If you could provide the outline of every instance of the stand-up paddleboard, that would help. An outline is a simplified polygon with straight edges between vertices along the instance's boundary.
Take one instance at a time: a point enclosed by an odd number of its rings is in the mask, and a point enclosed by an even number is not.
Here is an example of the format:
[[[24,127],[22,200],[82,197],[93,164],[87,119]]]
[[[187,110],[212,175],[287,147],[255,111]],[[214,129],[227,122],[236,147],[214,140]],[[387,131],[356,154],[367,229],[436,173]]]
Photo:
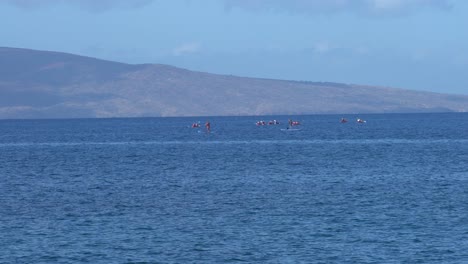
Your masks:
[[[211,131],[209,132],[205,130],[199,130],[196,132],[203,134],[212,134],[217,133],[215,131]]]
[[[280,130],[283,131],[292,131],[290,132],[295,131],[299,131],[302,129],[300,128],[284,128]]]

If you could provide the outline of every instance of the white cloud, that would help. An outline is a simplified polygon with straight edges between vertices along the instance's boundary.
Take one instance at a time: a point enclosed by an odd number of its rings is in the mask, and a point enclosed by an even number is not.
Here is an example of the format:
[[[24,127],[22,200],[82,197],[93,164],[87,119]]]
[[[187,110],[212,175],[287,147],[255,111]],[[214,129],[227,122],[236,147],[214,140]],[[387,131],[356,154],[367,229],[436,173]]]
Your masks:
[[[30,9],[54,5],[63,5],[67,4],[77,6],[88,10],[95,11],[102,11],[114,8],[131,8],[140,7],[154,2],[154,0],[0,0],[0,4],[5,3],[11,5],[16,6],[20,8]]]
[[[311,14],[341,12],[349,12],[378,14],[389,13],[401,13],[406,14],[426,7],[441,8],[445,8],[450,7],[453,0],[223,0],[227,9],[238,8],[255,11],[275,11],[297,13],[307,13]],[[114,8],[131,8],[145,6],[158,0],[0,0],[0,4],[4,3],[16,6],[22,8],[36,8],[40,7],[60,4],[74,5],[88,10],[97,11],[103,11]],[[176,0],[201,5],[205,1],[188,1]]]
[[[451,6],[451,0],[224,0],[227,9],[238,8],[255,11],[273,11],[314,14],[321,13],[346,12],[377,14],[391,14],[395,13],[407,14],[427,7],[445,9]]]
[[[371,4],[371,8],[374,8],[380,10],[385,10],[402,8],[405,4],[405,1],[401,0],[372,0],[374,1],[369,1]]]
[[[181,56],[187,54],[196,53],[200,51],[201,47],[200,43],[196,42],[189,42],[191,43],[186,43],[179,46],[173,49],[173,52],[172,52],[174,56]]]

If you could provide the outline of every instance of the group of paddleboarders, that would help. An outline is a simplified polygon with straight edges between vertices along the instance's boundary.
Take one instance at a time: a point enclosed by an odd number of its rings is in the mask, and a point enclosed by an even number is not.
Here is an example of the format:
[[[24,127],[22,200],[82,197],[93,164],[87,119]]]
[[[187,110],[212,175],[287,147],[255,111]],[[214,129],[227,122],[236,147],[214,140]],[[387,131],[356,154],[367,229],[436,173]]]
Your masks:
[[[256,123],[257,126],[272,125],[279,125],[280,123],[279,121],[275,120],[271,120],[267,122],[262,120],[258,121]]]
[[[276,125],[280,124],[280,122],[276,120],[272,120],[268,122],[261,120],[262,121],[257,121],[256,124],[257,126],[272,125]],[[288,125],[287,129],[289,129],[295,126],[301,125],[300,121],[295,121],[291,119],[288,119]],[[211,124],[208,120],[205,124],[205,127],[207,133],[211,132]],[[200,122],[196,122],[191,125],[192,128],[199,128],[201,127]],[[359,118],[355,121],[358,123],[366,123],[366,121],[362,119]],[[339,123],[346,123],[349,121],[345,118],[341,118]]]
[[[257,126],[274,125],[279,125],[280,123],[279,121],[275,120],[271,120],[267,122],[262,120],[258,121],[256,123]],[[298,121],[294,121],[290,119],[288,121],[288,128],[295,126],[300,125],[300,122]]]
[[[366,123],[366,121],[362,119],[359,118],[355,121],[358,123]],[[345,118],[341,118],[340,123],[346,123],[349,121]]]
[[[300,122],[298,121],[294,121],[290,119],[288,121],[288,127],[292,127],[295,126],[300,125]]]
[[[209,133],[210,131],[211,133],[211,124],[208,120],[205,124],[206,131]],[[200,122],[195,122],[197,123],[194,123],[190,126],[193,128],[199,128],[201,127]]]

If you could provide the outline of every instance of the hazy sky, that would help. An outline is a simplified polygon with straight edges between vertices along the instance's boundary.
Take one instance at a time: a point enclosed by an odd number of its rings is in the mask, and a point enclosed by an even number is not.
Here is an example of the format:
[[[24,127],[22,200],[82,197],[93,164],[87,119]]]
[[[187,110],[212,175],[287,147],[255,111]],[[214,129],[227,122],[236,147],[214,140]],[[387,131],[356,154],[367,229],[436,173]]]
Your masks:
[[[462,0],[0,0],[0,46],[59,51],[130,63],[163,63],[199,71],[255,77],[282,79],[337,82],[376,85],[440,92],[468,94],[468,1]]]

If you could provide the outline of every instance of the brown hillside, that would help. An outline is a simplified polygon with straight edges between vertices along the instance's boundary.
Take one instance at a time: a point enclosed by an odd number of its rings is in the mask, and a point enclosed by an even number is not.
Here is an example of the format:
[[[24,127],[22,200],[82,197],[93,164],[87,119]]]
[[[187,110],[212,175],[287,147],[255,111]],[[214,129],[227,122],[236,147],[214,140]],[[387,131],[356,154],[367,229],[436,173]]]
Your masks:
[[[119,63],[62,53],[10,48],[0,48],[0,118],[130,117],[143,116],[205,116],[289,114],[348,113],[432,112],[468,111],[468,96],[441,94],[398,89],[344,84],[288,81],[240,77],[197,72],[165,65],[152,64],[134,65]]]

